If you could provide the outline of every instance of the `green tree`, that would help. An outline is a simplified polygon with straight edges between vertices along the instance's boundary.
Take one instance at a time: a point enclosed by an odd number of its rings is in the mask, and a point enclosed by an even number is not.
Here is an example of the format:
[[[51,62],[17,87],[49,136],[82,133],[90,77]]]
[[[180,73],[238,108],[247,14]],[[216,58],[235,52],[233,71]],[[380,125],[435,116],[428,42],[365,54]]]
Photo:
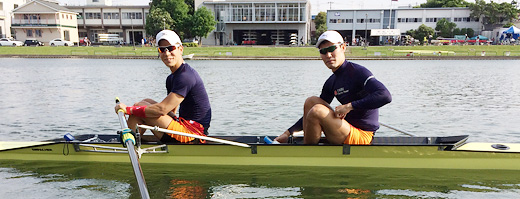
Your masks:
[[[188,11],[188,15],[193,15],[195,11],[195,9],[194,0],[184,0],[184,1],[188,6],[189,10]]]
[[[515,23],[510,22],[506,23],[503,27],[504,28],[508,28],[515,25],[513,24]]]
[[[457,28],[454,28],[453,33],[453,35],[464,35],[462,34],[461,33],[461,29]]]
[[[188,13],[189,9],[188,5],[182,0],[152,0],[150,8],[150,14],[156,9],[162,9],[170,16],[168,21],[167,28],[168,28],[177,32],[181,38],[184,38],[185,33],[189,32],[187,23],[185,23],[188,17]],[[152,28],[154,27],[162,27],[163,18],[166,19],[166,14],[161,11],[159,15],[153,15],[147,19],[151,20],[152,23],[147,22],[146,26],[147,34],[152,35],[156,34],[158,32],[157,29]],[[154,24],[160,22],[160,25]],[[156,18],[154,17],[164,17],[162,18]],[[152,27],[147,27],[151,25]],[[151,32],[147,31],[150,30]]]
[[[316,29],[316,37],[319,37],[323,32],[327,31],[327,16],[326,12],[321,12],[317,14],[314,21]]]
[[[327,27],[326,25],[323,25],[319,26],[316,30],[316,37],[318,37],[322,34],[327,31]]]
[[[442,19],[437,22],[435,30],[440,31],[440,36],[447,38],[449,38],[453,37],[453,31],[456,26],[456,24],[452,22],[450,22],[446,19]]]
[[[476,0],[475,3],[471,3],[469,7],[471,11],[470,17],[477,18],[482,18],[482,24],[496,24],[500,23],[505,20],[510,22],[517,18],[519,11],[516,7],[517,7],[517,2],[513,1],[510,3],[503,3],[499,4],[492,1],[489,3],[487,3],[483,0]]]
[[[420,5],[421,8],[431,8],[450,7],[468,7],[469,5],[469,3],[464,0],[427,0],[427,2]]]
[[[417,30],[411,29],[407,31],[406,30],[406,35],[409,35],[413,37],[415,35],[415,31]]]
[[[466,35],[467,33],[468,37],[472,37],[475,36],[475,33],[473,29],[469,28],[466,29]]]
[[[216,22],[214,16],[213,12],[209,9],[203,6],[196,10],[190,20],[190,31],[193,37],[199,37],[199,44],[200,46],[201,42],[202,37],[207,37],[208,34],[215,29]]]
[[[407,34],[410,35],[417,40],[421,42],[421,45],[424,41],[424,37],[428,38],[429,34],[433,36],[435,31],[434,29],[423,24],[422,25],[417,28],[419,29],[413,30],[414,29],[407,31],[406,35]]]
[[[467,33],[467,29],[465,28],[461,28],[459,34],[462,35],[468,34]]]
[[[165,10],[161,8],[157,8],[155,9],[151,9],[149,14],[147,16],[145,29],[148,35],[155,35],[159,32],[164,29],[171,29],[171,24],[175,23],[174,22],[169,13]]]

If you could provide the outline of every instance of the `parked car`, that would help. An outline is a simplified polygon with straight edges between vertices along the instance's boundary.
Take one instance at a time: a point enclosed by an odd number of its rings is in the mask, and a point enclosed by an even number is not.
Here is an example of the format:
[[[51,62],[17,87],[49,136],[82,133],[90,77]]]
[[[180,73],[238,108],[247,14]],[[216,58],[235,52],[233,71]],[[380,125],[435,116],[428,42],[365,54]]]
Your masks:
[[[44,43],[37,40],[25,40],[24,45],[25,46],[33,46],[31,45],[38,46],[43,46],[44,44]]]
[[[0,46],[21,46],[24,44],[20,41],[18,41],[12,40],[8,38],[1,38],[0,41]]]
[[[49,43],[50,46],[74,46],[74,43],[70,41],[63,40],[59,38],[58,38],[51,40]]]

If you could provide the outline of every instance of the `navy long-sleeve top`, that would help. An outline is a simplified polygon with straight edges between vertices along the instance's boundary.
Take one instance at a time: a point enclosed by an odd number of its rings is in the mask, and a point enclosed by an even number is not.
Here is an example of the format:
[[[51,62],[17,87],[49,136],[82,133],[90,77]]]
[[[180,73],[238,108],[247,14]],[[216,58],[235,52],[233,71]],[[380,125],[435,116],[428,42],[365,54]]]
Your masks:
[[[330,104],[335,97],[342,104],[351,103],[353,108],[346,116],[345,119],[348,123],[362,130],[375,132],[379,127],[378,119],[379,115],[378,109],[386,104],[391,102],[391,95],[387,88],[379,81],[378,81],[368,69],[360,65],[345,60],[345,61],[327,80],[323,86],[320,98]],[[303,118],[299,118],[301,119],[288,129],[291,132],[303,130]]]

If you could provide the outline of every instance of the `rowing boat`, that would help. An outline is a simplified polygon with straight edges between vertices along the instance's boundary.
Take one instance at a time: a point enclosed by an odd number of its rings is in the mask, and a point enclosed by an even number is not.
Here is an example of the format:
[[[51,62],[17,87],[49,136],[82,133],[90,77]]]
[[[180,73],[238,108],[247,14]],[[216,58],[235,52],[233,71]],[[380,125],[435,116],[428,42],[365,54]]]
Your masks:
[[[303,145],[302,137],[295,137],[291,144],[266,144],[262,136],[217,136],[216,138],[244,144],[249,147],[236,146],[209,141],[203,144],[199,143],[184,144],[180,143],[161,143],[150,135],[146,135],[141,138],[148,141],[138,142],[136,149],[141,164],[157,163],[164,164],[224,165],[286,166],[352,167],[389,168],[480,169],[507,170],[520,170],[520,143],[480,143],[466,142],[469,136],[429,137],[375,137],[371,145],[329,145],[324,138],[316,145]],[[72,141],[59,139],[37,142],[0,142],[0,160],[72,161],[77,162],[128,162],[128,152],[122,147],[117,135],[105,135],[87,134],[78,136]]]

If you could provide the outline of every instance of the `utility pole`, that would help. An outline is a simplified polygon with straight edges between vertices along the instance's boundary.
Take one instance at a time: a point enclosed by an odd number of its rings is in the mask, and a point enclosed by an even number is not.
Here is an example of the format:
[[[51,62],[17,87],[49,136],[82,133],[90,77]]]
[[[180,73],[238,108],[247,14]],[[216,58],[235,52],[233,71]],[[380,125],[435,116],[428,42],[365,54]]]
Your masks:
[[[133,17],[135,17],[135,15],[130,14],[131,23],[132,33],[132,37],[133,49],[136,50],[135,45],[135,34],[133,24]]]
[[[367,41],[367,34],[368,30],[367,25],[368,15],[366,12],[365,16],[366,14],[365,23],[366,27],[365,28],[365,40],[364,45],[365,43],[363,50],[366,50],[367,48],[367,44],[368,46]]]

